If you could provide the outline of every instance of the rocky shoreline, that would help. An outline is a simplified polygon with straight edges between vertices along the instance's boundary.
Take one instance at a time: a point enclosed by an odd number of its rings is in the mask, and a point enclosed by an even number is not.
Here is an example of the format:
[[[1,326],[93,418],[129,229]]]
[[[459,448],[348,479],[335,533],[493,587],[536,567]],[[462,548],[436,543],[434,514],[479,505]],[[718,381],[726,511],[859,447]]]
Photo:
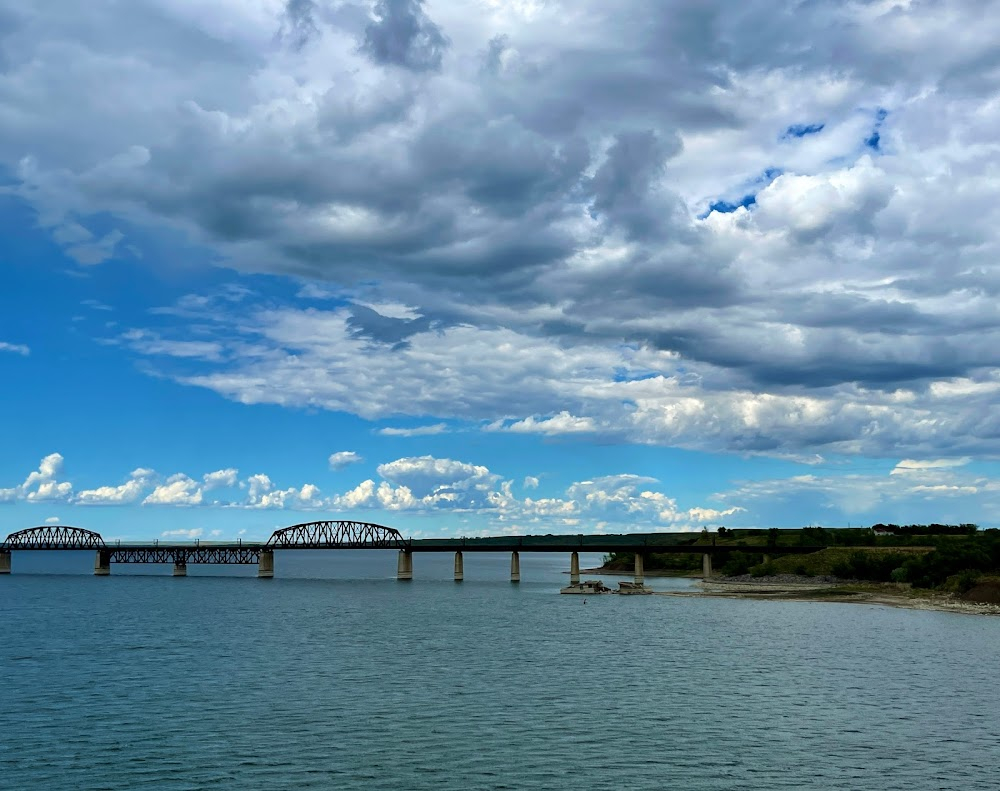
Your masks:
[[[785,601],[814,602],[819,601],[887,606],[921,610],[981,615],[1000,615],[1000,605],[964,601],[950,594],[930,596],[915,596],[904,586],[867,584],[852,580],[843,580],[833,577],[801,577],[794,575],[782,575],[755,578],[748,575],[738,577],[703,580],[697,590],[656,592],[660,595],[780,600]]]

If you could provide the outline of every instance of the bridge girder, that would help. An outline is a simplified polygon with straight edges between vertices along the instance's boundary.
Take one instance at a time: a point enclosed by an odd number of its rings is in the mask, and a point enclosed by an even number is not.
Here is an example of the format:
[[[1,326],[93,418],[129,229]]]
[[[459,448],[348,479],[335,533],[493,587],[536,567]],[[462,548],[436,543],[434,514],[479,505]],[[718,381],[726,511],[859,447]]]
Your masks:
[[[103,549],[106,545],[100,534],[86,529],[61,525],[46,525],[26,529],[10,534],[0,547],[4,552],[15,549],[30,550],[52,550],[63,549],[70,550],[93,549]]]
[[[343,549],[362,548],[386,548],[409,549],[409,543],[398,530],[378,524],[341,520],[325,520],[295,525],[277,530],[270,537],[265,546],[273,549],[296,548],[339,548]]]

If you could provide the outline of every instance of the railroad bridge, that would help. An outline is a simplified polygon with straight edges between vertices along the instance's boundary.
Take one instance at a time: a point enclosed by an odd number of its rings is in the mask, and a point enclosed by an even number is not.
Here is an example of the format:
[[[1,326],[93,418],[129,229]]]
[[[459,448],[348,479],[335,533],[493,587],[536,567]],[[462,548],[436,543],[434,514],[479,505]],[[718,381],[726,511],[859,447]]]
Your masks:
[[[679,543],[676,533],[637,533],[613,535],[561,535],[431,539],[418,540],[406,538],[396,529],[378,524],[345,520],[325,520],[294,525],[274,531],[266,542],[180,542],[107,543],[99,533],[78,527],[50,525],[29,528],[10,534],[0,546],[0,574],[11,573],[14,551],[90,550],[95,552],[94,575],[109,576],[112,563],[153,564],[173,564],[173,576],[186,576],[188,564],[257,565],[259,578],[273,578],[275,550],[374,549],[398,551],[397,580],[410,580],[413,576],[413,554],[423,552],[455,552],[454,579],[464,580],[464,552],[509,552],[511,556],[511,582],[520,582],[520,552],[560,552],[570,554],[570,582],[580,581],[579,552],[629,552],[635,555],[635,581],[643,582],[645,557],[651,553],[695,553],[703,555],[703,574],[711,577],[714,556],[741,549],[763,552],[768,555],[809,553],[821,550],[821,546],[789,547],[782,546],[740,547]]]

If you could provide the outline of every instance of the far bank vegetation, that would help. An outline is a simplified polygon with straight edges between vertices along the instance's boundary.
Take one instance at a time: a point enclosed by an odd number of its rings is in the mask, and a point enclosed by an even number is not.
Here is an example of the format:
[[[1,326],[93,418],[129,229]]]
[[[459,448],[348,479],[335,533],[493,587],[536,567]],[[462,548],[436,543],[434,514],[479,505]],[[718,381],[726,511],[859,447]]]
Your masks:
[[[975,524],[886,525],[878,524],[868,528],[840,528],[806,527],[799,529],[730,529],[723,527],[711,532],[677,537],[677,544],[733,548],[730,552],[716,558],[716,573],[728,577],[747,575],[758,578],[786,575],[809,577],[833,577],[843,580],[896,584],[911,589],[953,593],[965,599],[1000,604],[1000,529],[979,530]],[[646,556],[646,570],[694,576],[700,574],[702,559],[698,553],[652,553]],[[816,546],[824,549],[804,555],[774,555],[764,562],[768,549],[783,546]],[[614,553],[605,557],[605,568],[627,571],[632,567],[634,556],[630,553]]]

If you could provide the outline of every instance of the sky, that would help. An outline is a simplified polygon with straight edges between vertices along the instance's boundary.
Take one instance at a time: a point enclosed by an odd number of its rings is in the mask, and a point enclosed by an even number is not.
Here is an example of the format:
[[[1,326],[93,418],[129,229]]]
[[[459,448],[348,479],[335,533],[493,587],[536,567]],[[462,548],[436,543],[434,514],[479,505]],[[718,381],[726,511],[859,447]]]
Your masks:
[[[90,528],[110,539],[267,537],[273,529],[328,517],[377,522],[416,537],[962,522],[1000,526],[1000,200],[1000,3],[986,0],[832,2],[673,0],[217,0],[50,0],[44,3],[0,2],[0,535],[49,522]]]

